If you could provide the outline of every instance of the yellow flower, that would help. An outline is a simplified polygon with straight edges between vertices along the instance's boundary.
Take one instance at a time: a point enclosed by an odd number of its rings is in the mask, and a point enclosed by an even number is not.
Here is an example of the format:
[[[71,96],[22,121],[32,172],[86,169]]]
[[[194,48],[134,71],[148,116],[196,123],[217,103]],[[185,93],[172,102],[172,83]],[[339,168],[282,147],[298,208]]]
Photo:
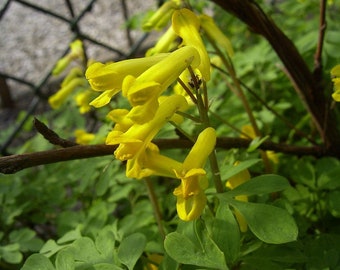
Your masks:
[[[147,270],[156,270],[160,269],[158,267],[162,261],[164,257],[165,256],[158,254],[155,253],[147,255],[148,262],[146,266],[142,269]]]
[[[112,98],[119,90],[118,89],[115,89],[111,90],[107,90],[105,91],[89,103],[89,105],[94,106],[92,107],[98,108],[102,107],[106,105],[110,102]]]
[[[74,133],[76,138],[76,143],[86,145],[90,143],[90,142],[94,140],[95,136],[95,134],[86,132],[87,131],[80,129],[76,129]]]
[[[279,162],[279,158],[277,154],[273,151],[266,151],[266,153],[268,157],[269,161],[270,159],[274,164],[278,164]]]
[[[181,169],[182,163],[176,161],[170,158],[160,154],[157,146],[153,143],[149,143],[145,149],[145,151],[140,151],[136,154],[134,158],[128,160],[126,167],[126,176],[130,178],[142,179],[149,176],[154,175],[172,178],[176,178],[175,170]]]
[[[77,67],[72,68],[67,75],[63,80],[61,84],[61,87],[63,87],[67,85],[71,81],[76,78],[80,77],[80,78],[84,77],[84,74],[82,68],[81,68],[77,66]]]
[[[70,44],[70,57],[74,59],[79,59],[83,60],[84,59],[84,55],[83,44],[81,40],[78,39],[74,41]]]
[[[93,90],[97,91],[116,90],[118,93],[122,87],[123,79],[128,75],[138,76],[142,73],[148,68],[165,58],[169,54],[159,54],[157,55],[148,57],[131,59],[119,61],[114,63],[104,64],[97,62],[91,64],[87,69],[85,75],[91,86]]]
[[[146,56],[151,56],[156,54],[169,52],[172,49],[176,47],[175,41],[177,37],[176,33],[173,30],[171,26],[158,40],[154,47],[150,48],[146,53]]]
[[[63,104],[73,91],[74,91],[79,87],[86,87],[87,85],[87,81],[83,78],[74,78],[66,84],[62,84],[62,88],[57,92],[53,95],[49,97],[48,101],[50,105],[53,109],[57,109],[58,108]]]
[[[176,111],[181,110],[187,106],[187,103],[184,97],[177,95],[173,95],[164,100],[160,105],[153,119],[150,121],[143,124],[133,124],[127,131],[123,132],[118,130],[114,130],[109,133],[106,140],[106,144],[119,144],[119,147],[116,149],[115,154],[116,158],[120,160],[125,160],[132,159],[140,151],[144,151],[148,145],[154,137],[162,127],[172,116]]]
[[[257,137],[254,129],[251,125],[245,125],[243,126],[242,126],[241,130],[243,134],[240,135],[241,138],[250,139],[248,138],[252,139],[255,139]]]
[[[113,129],[115,131],[119,131],[123,133],[127,131],[134,123],[127,116],[129,112],[127,109],[117,109],[110,111],[107,116],[109,119],[116,123]]]
[[[198,18],[193,12],[188,9],[182,8],[184,9],[177,10],[173,13],[172,20],[172,26],[175,33],[181,37],[183,41],[183,45],[193,46],[199,53],[201,62],[198,68],[200,71],[204,80],[209,82],[210,76],[210,60],[200,35],[199,31],[200,23]]]
[[[91,109],[89,103],[93,96],[93,93],[89,87],[88,89],[84,89],[84,91],[82,91],[75,96],[75,100],[81,114],[83,114],[89,112]]]
[[[206,197],[204,193],[204,189],[207,188],[208,182],[206,178],[206,173],[203,167],[209,155],[214,149],[216,141],[216,133],[214,129],[209,127],[202,131],[198,137],[196,142],[183,163],[180,169],[175,170],[177,178],[181,179],[181,184],[173,192],[177,198],[177,202],[176,206],[179,217],[183,220],[186,221],[194,220],[200,216],[206,204]]]
[[[83,45],[81,40],[74,40],[70,45],[70,52],[58,61],[52,72],[53,75],[58,75],[63,71],[64,71],[66,67],[70,64],[72,60],[79,59],[82,61],[84,60],[84,54]]]
[[[166,26],[166,25],[169,21],[174,10],[180,6],[180,1],[178,0],[169,0],[171,1],[167,1],[142,25],[142,29],[145,31],[151,31],[152,29],[159,30]]]
[[[200,59],[197,50],[191,46],[185,46],[173,52],[161,61],[151,67],[136,78],[131,75],[126,76],[123,82],[122,90],[123,96],[126,96],[133,107],[129,116],[134,122],[141,123],[151,120],[155,111],[157,110],[158,104],[158,96],[169,87],[190,64],[194,68],[198,66]]]
[[[228,179],[227,184],[226,182],[226,187],[233,189],[236,187],[249,180],[251,177],[247,168]],[[238,221],[241,232],[246,232],[247,230],[247,223],[245,219],[242,215],[238,210],[235,210],[235,214],[237,221]],[[240,195],[235,197],[236,201],[237,200],[248,202],[248,197],[245,195]],[[234,166],[238,166],[239,162],[235,162]]]
[[[336,102],[340,102],[340,65],[336,65],[336,66],[332,68],[331,72],[332,80],[334,84],[334,94],[333,92],[332,97]]]
[[[199,16],[201,24],[201,26],[205,33],[209,38],[211,41],[215,42],[226,51],[230,58],[231,57],[232,57],[234,53],[231,44],[229,40],[219,28],[211,17],[204,14]]]

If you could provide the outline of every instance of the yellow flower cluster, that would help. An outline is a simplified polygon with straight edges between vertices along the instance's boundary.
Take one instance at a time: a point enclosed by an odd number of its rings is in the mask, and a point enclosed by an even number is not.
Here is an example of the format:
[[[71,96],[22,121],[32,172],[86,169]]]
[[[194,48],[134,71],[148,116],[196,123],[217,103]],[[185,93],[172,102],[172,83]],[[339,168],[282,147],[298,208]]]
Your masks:
[[[220,44],[227,54],[232,55],[232,51],[229,40],[218,29],[211,18],[205,15],[199,16],[187,8],[181,8],[181,0],[171,0],[166,2],[144,23],[143,28],[148,31],[153,29],[158,30],[164,27],[171,21],[171,26],[159,40],[154,47],[148,50],[145,57],[104,64],[97,62],[88,67],[85,74],[87,80],[93,90],[102,93],[89,104],[98,108],[109,104],[112,97],[119,93],[130,103],[131,109],[113,109],[107,116],[114,122],[114,126],[106,138],[106,144],[118,146],[114,154],[116,158],[126,162],[126,176],[139,179],[154,175],[179,179],[180,183],[173,193],[177,198],[177,212],[180,219],[187,221],[199,218],[206,204],[206,196],[204,192],[208,185],[208,181],[204,167],[206,160],[215,148],[216,138],[215,130],[207,125],[198,136],[192,148],[183,162],[175,160],[161,154],[158,148],[152,141],[164,125],[170,121],[178,123],[179,116],[175,112],[184,111],[188,108],[188,96],[185,91],[176,91],[172,94],[165,96],[164,92],[179,79],[187,86],[194,80],[207,82],[210,78],[210,60],[201,36],[202,31]],[[193,90],[194,86],[188,87],[184,86],[187,92]],[[182,44],[175,44],[180,39]]]
[[[89,84],[84,75],[84,71],[81,66],[84,61],[84,54],[83,45],[80,40],[74,40],[70,45],[70,49],[69,53],[59,60],[54,68],[52,72],[53,75],[58,75],[66,69],[70,65],[72,61],[80,61],[80,65],[73,67],[63,81],[60,88],[56,93],[49,97],[48,101],[50,105],[53,109],[58,109],[67,101],[70,96],[73,96],[76,104],[79,108],[80,113],[83,114],[90,111],[91,109],[89,102],[93,99],[94,95]]]

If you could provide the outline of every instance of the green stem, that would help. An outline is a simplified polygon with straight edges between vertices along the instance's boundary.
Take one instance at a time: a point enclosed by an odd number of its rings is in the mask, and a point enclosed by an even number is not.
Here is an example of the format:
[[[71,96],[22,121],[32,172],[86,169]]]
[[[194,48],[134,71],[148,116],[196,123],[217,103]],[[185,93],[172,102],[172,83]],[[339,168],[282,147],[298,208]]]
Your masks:
[[[197,106],[202,122],[204,128],[211,127],[208,115],[208,111],[209,107],[207,103],[208,100],[207,95],[206,86],[204,82],[202,86],[206,89],[203,89],[204,93],[204,101],[202,97],[202,96],[199,92],[200,84],[197,79],[191,67],[189,65],[189,70],[191,74],[193,82],[194,82],[196,94]],[[220,172],[215,151],[213,151],[209,156],[210,165],[212,173],[213,180],[215,187],[216,191],[219,193],[223,193],[224,190],[223,185],[220,174]]]
[[[210,42],[216,51],[216,52],[220,57],[228,72],[234,84],[237,96],[239,97],[248,116],[250,122],[254,130],[256,136],[261,137],[262,135],[260,131],[256,122],[256,120],[253,113],[248,101],[244,93],[240,83],[236,75],[236,73],[233,65],[230,58],[225,56],[223,53],[214,42],[213,40],[210,40]],[[272,172],[272,167],[269,160],[266,152],[260,150],[260,154],[263,161],[265,167],[265,171],[268,173]]]
[[[149,178],[145,178],[144,181],[145,181],[148,192],[148,195],[153,209],[158,227],[160,234],[161,235],[164,240],[166,235],[165,233],[162,222],[162,218],[158,202],[157,197],[154,191],[153,185],[150,179]]]
[[[216,155],[216,151],[213,151],[209,156],[210,165],[213,177],[214,184],[216,189],[217,193],[223,193],[224,191],[223,183],[222,182],[219,168]]]
[[[178,83],[179,83],[190,97],[194,104],[198,103],[197,102],[196,98],[195,97],[192,93],[190,89],[188,89],[188,88],[183,81],[179,78],[177,78]]]

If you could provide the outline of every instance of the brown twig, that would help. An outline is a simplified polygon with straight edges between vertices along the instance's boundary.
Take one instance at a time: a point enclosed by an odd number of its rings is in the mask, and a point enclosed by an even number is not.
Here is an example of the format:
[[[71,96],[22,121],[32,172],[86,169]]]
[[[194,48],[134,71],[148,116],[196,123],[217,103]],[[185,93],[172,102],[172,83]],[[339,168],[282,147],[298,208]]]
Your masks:
[[[40,165],[54,163],[71,160],[88,158],[108,155],[112,155],[116,148],[116,145],[77,145],[75,146],[59,149],[16,155],[0,157],[0,173],[7,174],[12,174],[24,169]],[[321,147],[317,146],[306,147],[289,145],[264,141],[258,148],[262,150],[267,150],[300,156],[306,155],[317,156],[333,156],[340,157],[340,152],[336,155],[332,152],[327,152],[327,150]],[[237,138],[224,137],[217,139],[216,147],[222,149],[243,148],[247,148],[252,140]],[[193,143],[186,139],[158,139],[153,141],[162,149],[186,149],[192,147]]]
[[[62,139],[59,135],[49,128],[43,123],[36,118],[34,118],[33,122],[35,127],[40,134],[43,135],[44,138],[52,144],[55,145],[60,146],[64,148],[74,146],[78,145],[76,143],[68,140]]]
[[[319,33],[318,37],[317,48],[314,57],[314,72],[313,70],[314,77],[317,82],[321,83],[322,75],[322,53],[326,28],[327,23],[326,22],[326,0],[320,0],[320,10],[319,29]]]
[[[115,151],[115,146],[101,145],[86,146],[82,145],[79,145],[66,148],[50,150],[32,153],[23,154],[0,157],[0,173],[11,174],[30,167],[34,167],[39,165],[55,163],[65,161],[102,156],[111,154]]]

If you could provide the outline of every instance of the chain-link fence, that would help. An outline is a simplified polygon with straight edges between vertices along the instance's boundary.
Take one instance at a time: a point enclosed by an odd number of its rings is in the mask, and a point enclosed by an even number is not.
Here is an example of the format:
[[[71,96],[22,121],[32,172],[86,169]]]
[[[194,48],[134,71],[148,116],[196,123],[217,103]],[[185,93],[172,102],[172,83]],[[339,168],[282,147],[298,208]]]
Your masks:
[[[153,38],[142,32],[136,27],[131,27],[131,21],[138,22],[141,18],[140,16],[148,10],[160,5],[162,1],[148,0],[55,0],[24,1],[20,0],[1,0],[0,5],[0,30],[1,34],[0,45],[0,91],[1,95],[0,130],[4,131],[0,137],[0,150],[2,155],[10,154],[9,148],[22,131],[25,124],[32,114],[48,109],[47,98],[58,89],[61,80],[52,77],[52,70],[58,60],[68,52],[70,42],[75,39],[83,40],[86,58],[95,59],[101,61],[114,60],[128,58],[139,54],[153,42]],[[19,111],[23,112],[18,120]]]

